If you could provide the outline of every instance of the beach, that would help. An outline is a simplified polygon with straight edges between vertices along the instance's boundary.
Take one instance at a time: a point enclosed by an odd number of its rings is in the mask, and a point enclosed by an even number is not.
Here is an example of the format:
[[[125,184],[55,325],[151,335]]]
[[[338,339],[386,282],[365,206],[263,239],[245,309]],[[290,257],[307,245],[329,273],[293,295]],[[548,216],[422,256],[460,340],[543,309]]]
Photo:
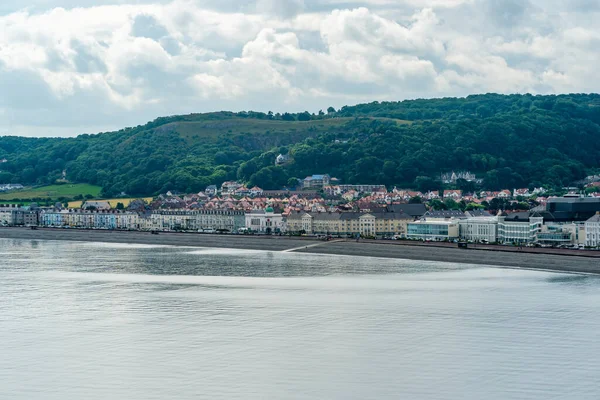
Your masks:
[[[148,232],[126,231],[62,229],[41,228],[34,230],[23,228],[0,228],[0,239],[53,240],[164,245],[280,251],[305,253],[405,259],[447,262],[568,272],[600,274],[600,251],[564,250],[476,245],[466,249],[458,249],[454,243],[424,243],[400,241],[366,240],[359,241],[347,240],[320,241],[310,237],[222,235],[162,232],[156,236]]]

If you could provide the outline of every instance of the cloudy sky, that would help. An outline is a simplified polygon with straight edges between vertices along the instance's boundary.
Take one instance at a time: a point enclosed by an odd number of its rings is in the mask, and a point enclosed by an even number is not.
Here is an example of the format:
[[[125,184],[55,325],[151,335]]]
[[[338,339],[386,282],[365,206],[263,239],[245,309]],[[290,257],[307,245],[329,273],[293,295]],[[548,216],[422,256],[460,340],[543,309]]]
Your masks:
[[[600,78],[596,72],[600,64],[600,0],[109,0],[1,0],[0,11],[0,135],[65,136],[111,130],[144,123],[159,116],[219,110],[310,111],[377,100],[397,100],[427,97],[462,96],[474,93],[555,93],[600,91]]]

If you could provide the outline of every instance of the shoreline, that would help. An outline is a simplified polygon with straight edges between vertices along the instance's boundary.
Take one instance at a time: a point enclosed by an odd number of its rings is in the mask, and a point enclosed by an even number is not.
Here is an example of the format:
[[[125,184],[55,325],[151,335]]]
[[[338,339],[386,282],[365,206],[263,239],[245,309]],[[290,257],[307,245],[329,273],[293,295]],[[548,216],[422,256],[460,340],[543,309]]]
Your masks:
[[[116,243],[147,244],[238,249],[337,255],[448,262],[560,272],[600,274],[600,252],[596,251],[525,248],[521,251],[511,247],[477,245],[468,249],[458,249],[455,244],[360,240],[357,244],[354,240],[337,240],[325,242],[305,237],[224,235],[161,232],[158,236],[148,232],[41,228],[34,230],[23,228],[0,228],[0,239],[49,240]]]

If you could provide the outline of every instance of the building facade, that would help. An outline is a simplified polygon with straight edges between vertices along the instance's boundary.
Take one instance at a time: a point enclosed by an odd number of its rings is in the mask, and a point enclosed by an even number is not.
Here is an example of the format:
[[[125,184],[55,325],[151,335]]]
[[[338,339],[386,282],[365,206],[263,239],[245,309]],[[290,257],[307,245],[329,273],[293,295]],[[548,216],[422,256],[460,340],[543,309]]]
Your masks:
[[[18,219],[18,209],[13,206],[5,206],[0,208],[0,225],[5,226],[15,226]]]
[[[330,184],[331,177],[326,174],[321,175],[314,175],[307,177],[303,181],[303,189],[321,189],[325,186]]]
[[[16,205],[5,205],[0,207],[0,226],[37,226],[39,222],[38,217],[38,210],[27,207],[20,207]]]
[[[523,213],[513,213],[508,216],[504,215],[498,217],[498,241],[502,243],[513,243],[520,244],[533,243],[537,241],[537,234],[541,231],[543,223],[543,218],[525,212]]]
[[[285,233],[286,227],[282,213],[275,213],[272,207],[268,207],[264,210],[254,210],[245,214],[245,227],[253,232],[265,234],[274,234]]]
[[[495,243],[498,239],[498,217],[473,217],[465,219],[459,221],[459,228],[460,238],[466,240],[476,242],[482,242]]]
[[[408,223],[414,220],[410,215],[404,213],[388,212],[294,212],[287,216],[287,231],[293,233],[320,234],[325,234],[345,236],[355,236],[370,237],[377,236],[406,235]]]
[[[49,227],[69,227],[89,229],[112,229],[135,230],[195,231],[203,229],[208,229],[225,232],[234,232],[245,226],[245,216],[243,211],[207,210],[157,210],[147,213],[143,213],[115,210],[104,211],[98,210],[43,210],[40,214],[40,224]]]
[[[414,239],[436,241],[440,241],[458,239],[459,237],[459,222],[456,220],[443,221],[439,220],[420,220],[408,224],[407,229],[407,238]]]
[[[585,245],[589,247],[600,247],[600,212],[599,212],[585,222],[585,228],[586,240]]]

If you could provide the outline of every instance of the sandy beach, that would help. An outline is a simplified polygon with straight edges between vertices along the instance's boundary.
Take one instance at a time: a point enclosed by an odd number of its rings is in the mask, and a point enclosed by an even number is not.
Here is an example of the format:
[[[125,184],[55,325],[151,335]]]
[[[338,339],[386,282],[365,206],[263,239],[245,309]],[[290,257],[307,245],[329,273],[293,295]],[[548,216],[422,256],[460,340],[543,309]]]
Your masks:
[[[477,245],[468,249],[458,249],[455,244],[433,244],[396,241],[359,241],[345,240],[325,242],[310,238],[275,236],[250,236],[177,233],[162,233],[155,235],[148,232],[131,232],[94,230],[49,229],[0,228],[0,239],[58,240],[119,243],[153,244],[276,251],[289,251],[322,254],[391,258],[451,262],[558,271],[600,274],[600,251],[564,250],[525,248],[519,249],[510,247]]]

